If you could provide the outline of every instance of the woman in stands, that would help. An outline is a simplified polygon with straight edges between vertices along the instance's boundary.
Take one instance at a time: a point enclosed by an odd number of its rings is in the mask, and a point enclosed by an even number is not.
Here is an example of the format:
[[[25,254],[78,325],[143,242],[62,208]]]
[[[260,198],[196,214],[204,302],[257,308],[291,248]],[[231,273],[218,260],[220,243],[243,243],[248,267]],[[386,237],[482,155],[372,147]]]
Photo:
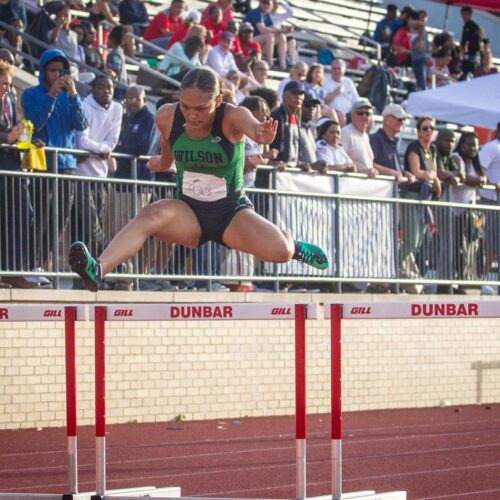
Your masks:
[[[281,230],[255,212],[243,189],[244,145],[245,136],[261,144],[270,144],[276,135],[277,123],[272,118],[259,123],[247,109],[222,103],[219,78],[211,69],[195,68],[186,74],[181,84],[179,103],[165,105],[158,111],[156,121],[161,134],[161,155],[150,159],[149,168],[156,172],[166,171],[175,160],[177,171],[178,199],[158,201],[146,207],[119,232],[97,260],[92,257],[83,243],[75,242],[71,247],[69,259],[72,270],[80,275],[87,289],[97,291],[100,280],[117,266],[137,253],[151,235],[164,242],[175,243],[194,248],[207,241],[219,242],[231,248],[252,254],[265,261],[286,262],[294,258],[319,269],[328,268],[328,258],[318,246],[292,239],[288,232]]]
[[[346,172],[355,172],[356,170],[354,163],[340,144],[341,127],[338,121],[327,119],[321,119],[323,120],[317,128],[316,156],[318,160],[323,160],[326,166],[324,174],[327,170]]]

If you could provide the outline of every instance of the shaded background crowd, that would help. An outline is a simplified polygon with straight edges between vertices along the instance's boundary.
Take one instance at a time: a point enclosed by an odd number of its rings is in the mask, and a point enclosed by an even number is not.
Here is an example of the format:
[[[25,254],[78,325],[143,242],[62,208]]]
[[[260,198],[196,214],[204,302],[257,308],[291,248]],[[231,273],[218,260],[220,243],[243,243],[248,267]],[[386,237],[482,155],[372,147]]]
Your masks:
[[[474,21],[471,7],[462,7],[463,30],[460,36],[428,27],[428,12],[407,6],[400,10],[392,3],[356,44],[360,47],[376,47],[372,53],[342,50],[317,36],[305,36],[294,23],[295,7],[282,0],[237,1],[221,0],[207,4],[173,0],[170,5],[136,0],[104,0],[88,3],[76,0],[46,2],[43,6],[17,0],[0,0],[1,45],[0,54],[0,139],[3,145],[15,145],[25,130],[21,117],[33,122],[33,144],[64,150],[44,152],[47,171],[69,176],[144,182],[140,185],[129,183],[58,182],[0,173],[0,271],[12,272],[1,280],[0,287],[40,288],[53,286],[43,274],[53,263],[52,250],[63,233],[71,240],[91,241],[97,254],[137,210],[165,194],[149,182],[175,181],[175,169],[156,175],[145,168],[146,160],[133,161],[116,153],[137,157],[158,154],[159,138],[154,121],[155,108],[177,99],[179,82],[190,68],[206,64],[223,79],[223,100],[247,107],[259,121],[270,115],[278,121],[278,134],[269,148],[246,140],[245,187],[269,189],[270,169],[324,175],[331,171],[392,179],[402,199],[496,206],[500,182],[500,124],[480,150],[481,131],[437,122],[432,116],[411,117],[404,111],[408,94],[498,72],[485,31]],[[497,264],[498,214],[454,208],[450,219],[414,204],[403,204],[400,211],[399,277],[423,277],[425,265],[438,272],[453,263],[447,279],[480,281]],[[21,153],[14,147],[0,148],[0,172],[36,171],[36,153]],[[417,256],[432,234],[446,225],[453,241],[452,256],[435,247],[425,263]],[[203,282],[142,279],[137,285],[144,290],[204,289]],[[142,260],[143,272],[166,273],[173,249],[162,256],[152,248]],[[214,281],[211,290],[251,292],[267,286],[249,281],[226,283]],[[256,262],[238,255],[239,274],[252,275]],[[207,275],[207,255],[201,251],[191,264]],[[109,280],[110,289],[132,289],[130,280]],[[381,292],[391,291],[391,286],[381,283],[356,288]],[[410,140],[401,141],[402,128],[409,126],[414,133]],[[300,284],[291,290],[316,290],[318,285]],[[215,261],[224,259],[223,250],[214,245]],[[269,207],[263,201],[255,206],[266,216]],[[408,286],[407,291],[420,292],[422,287]],[[79,155],[66,150],[79,149]]]

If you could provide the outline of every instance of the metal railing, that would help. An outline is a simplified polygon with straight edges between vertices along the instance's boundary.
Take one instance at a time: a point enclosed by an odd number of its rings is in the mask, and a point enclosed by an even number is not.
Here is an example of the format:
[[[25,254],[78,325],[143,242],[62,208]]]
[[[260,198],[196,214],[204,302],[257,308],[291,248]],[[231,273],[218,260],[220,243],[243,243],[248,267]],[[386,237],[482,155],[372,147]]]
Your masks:
[[[500,206],[459,204],[442,201],[419,201],[417,196],[398,196],[397,186],[386,178],[368,179],[364,176],[333,173],[326,178],[333,186],[331,192],[315,193],[277,189],[280,173],[268,167],[260,169],[268,174],[270,187],[246,189],[258,213],[287,229],[296,237],[308,239],[324,246],[333,261],[328,271],[321,272],[293,261],[289,264],[266,264],[244,254],[210,242],[194,250],[149,239],[139,253],[112,273],[106,280],[115,286],[119,283],[147,289],[148,280],[187,282],[199,288],[209,288],[216,281],[230,282],[253,281],[278,289],[281,283],[292,283],[339,292],[354,284],[362,291],[368,283],[389,285],[394,292],[432,285],[451,289],[452,285],[500,284],[497,261],[500,249]],[[137,180],[137,162],[145,159],[114,153],[116,159],[130,162],[133,179],[93,178],[65,174],[15,171],[0,171],[0,276],[46,276],[52,278],[55,287],[69,286],[60,280],[73,279],[67,260],[69,246],[73,240],[84,240],[92,253],[98,255],[118,231],[146,205],[156,200],[175,197],[175,183]],[[389,186],[389,197],[345,194],[341,184],[347,179],[349,183],[384,183]],[[57,152],[65,151],[77,155],[87,152],[47,148],[47,153],[53,155],[53,169],[57,173]],[[32,272],[37,267],[45,271]],[[443,200],[449,195],[446,188]]]

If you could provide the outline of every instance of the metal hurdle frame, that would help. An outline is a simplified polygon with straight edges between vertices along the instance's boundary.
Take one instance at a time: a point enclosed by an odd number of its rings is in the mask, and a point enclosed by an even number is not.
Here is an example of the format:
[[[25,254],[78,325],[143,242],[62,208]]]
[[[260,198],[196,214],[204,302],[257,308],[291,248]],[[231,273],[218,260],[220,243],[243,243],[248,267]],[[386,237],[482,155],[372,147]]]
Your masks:
[[[306,398],[305,359],[306,352],[305,327],[306,319],[317,319],[317,304],[263,303],[237,303],[157,304],[117,304],[90,306],[89,316],[95,325],[95,366],[96,454],[96,493],[91,500],[121,499],[126,500],[127,496],[119,497],[106,495],[105,400],[105,329],[106,321],[146,321],[205,320],[209,321],[226,320],[294,320],[295,326],[296,371],[295,375],[296,397],[296,500],[306,498]],[[179,312],[181,307],[194,313],[187,317]],[[148,498],[154,499],[154,490]]]
[[[18,499],[69,500],[78,496],[77,436],[76,385],[76,360],[75,337],[75,322],[86,319],[86,307],[73,305],[69,306],[47,304],[43,305],[0,304],[0,321],[15,322],[29,322],[33,321],[48,322],[64,322],[65,340],[65,369],[66,391],[66,416],[67,440],[68,493],[64,494],[40,494],[18,493],[0,493],[0,498]]]
[[[332,494],[328,497],[320,497],[326,499],[339,500],[347,497],[342,492],[342,400],[341,367],[342,357],[341,353],[342,319],[416,319],[459,318],[500,318],[500,301],[430,301],[428,302],[363,302],[341,303],[326,303],[324,307],[324,319],[330,319],[331,343],[331,434],[332,456]],[[376,494],[375,498],[389,498],[393,499],[406,498],[406,492],[395,492]],[[366,498],[362,496],[352,496],[348,494],[349,498]]]

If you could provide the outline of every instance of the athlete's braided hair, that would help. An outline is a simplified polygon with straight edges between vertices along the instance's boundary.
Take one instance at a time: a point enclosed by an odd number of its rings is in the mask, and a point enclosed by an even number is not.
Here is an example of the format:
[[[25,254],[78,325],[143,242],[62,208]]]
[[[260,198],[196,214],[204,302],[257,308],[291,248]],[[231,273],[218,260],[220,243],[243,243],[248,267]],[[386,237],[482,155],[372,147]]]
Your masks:
[[[211,95],[211,98],[214,99],[221,94],[221,84],[220,77],[212,69],[206,68],[193,68],[183,77],[180,89],[193,88],[197,88]]]

